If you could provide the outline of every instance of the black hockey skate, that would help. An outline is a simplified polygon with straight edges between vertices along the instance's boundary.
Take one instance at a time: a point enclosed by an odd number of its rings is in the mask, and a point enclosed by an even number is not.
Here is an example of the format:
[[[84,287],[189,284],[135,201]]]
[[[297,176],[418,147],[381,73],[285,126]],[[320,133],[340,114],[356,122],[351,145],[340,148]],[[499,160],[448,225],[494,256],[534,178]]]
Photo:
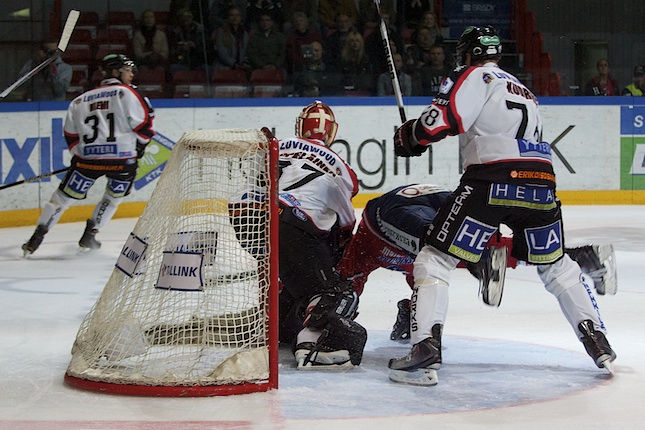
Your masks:
[[[22,249],[24,253],[24,257],[36,251],[42,242],[46,233],[48,232],[47,228],[43,225],[38,225],[35,231],[31,237],[27,242],[22,245]]]
[[[407,342],[410,337],[410,299],[401,299],[397,304],[398,312],[395,324],[390,335],[390,339],[396,341],[400,341]]]
[[[404,357],[396,358],[390,360],[388,366],[390,368],[389,379],[395,382],[413,385],[430,386],[438,384],[437,370],[441,367],[442,362],[441,353],[441,340],[442,324],[435,324],[432,328],[432,337],[427,338],[414,345],[408,354]]]
[[[616,356],[604,334],[600,331],[596,330],[591,320],[584,320],[577,326],[582,335],[581,340],[588,354],[599,368],[604,368],[613,374],[613,362],[616,358]]]
[[[467,267],[471,274],[479,280],[479,294],[485,304],[492,306],[499,306],[502,298],[507,264],[507,247],[489,247],[485,248],[478,263],[468,263]]]
[[[82,248],[94,249],[98,249],[101,247],[101,243],[95,239],[95,235],[98,233],[98,229],[95,228],[95,224],[92,219],[88,219],[86,223],[86,227],[82,237],[79,241],[79,246]]]
[[[599,295],[612,294],[616,294],[617,290],[617,275],[615,258],[615,254],[611,243],[606,245],[587,245],[579,247],[567,249],[566,251],[569,256],[578,263],[584,273],[589,275],[593,279],[596,290]]]

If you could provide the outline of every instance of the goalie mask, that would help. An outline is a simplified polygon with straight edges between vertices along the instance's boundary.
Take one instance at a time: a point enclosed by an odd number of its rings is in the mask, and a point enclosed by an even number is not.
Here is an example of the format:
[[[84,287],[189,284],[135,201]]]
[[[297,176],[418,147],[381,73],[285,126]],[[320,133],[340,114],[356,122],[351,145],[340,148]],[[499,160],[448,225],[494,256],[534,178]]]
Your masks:
[[[469,26],[463,32],[458,42],[456,50],[456,59],[459,66],[465,65],[466,58],[466,54],[470,54],[471,58],[471,64],[487,59],[493,59],[497,60],[501,59],[501,54],[502,50],[501,41],[498,32],[494,27],[490,26],[478,27],[480,26]]]
[[[328,147],[334,140],[337,132],[338,124],[336,123],[334,114],[331,108],[321,101],[315,101],[304,108],[296,120],[296,135],[302,138],[322,140]]]

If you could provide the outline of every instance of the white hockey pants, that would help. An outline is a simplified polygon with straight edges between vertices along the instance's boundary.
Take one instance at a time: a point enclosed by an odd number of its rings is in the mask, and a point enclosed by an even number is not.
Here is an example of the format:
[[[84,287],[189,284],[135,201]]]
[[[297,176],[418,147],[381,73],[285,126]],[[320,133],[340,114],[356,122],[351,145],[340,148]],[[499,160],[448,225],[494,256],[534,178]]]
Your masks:
[[[442,252],[431,246],[426,245],[421,250],[414,262],[414,275],[415,283],[411,300],[411,313],[410,320],[411,330],[410,341],[412,345],[432,336],[431,329],[437,323],[443,325],[446,318],[449,300],[448,288],[451,271],[455,269],[459,260]]]
[[[579,266],[566,254],[563,258],[550,265],[537,266],[537,271],[547,290],[557,298],[564,315],[579,339],[581,335],[577,327],[580,322],[588,319],[592,321],[596,329],[605,333],[605,326],[600,316],[596,300],[589,284],[585,281]]]

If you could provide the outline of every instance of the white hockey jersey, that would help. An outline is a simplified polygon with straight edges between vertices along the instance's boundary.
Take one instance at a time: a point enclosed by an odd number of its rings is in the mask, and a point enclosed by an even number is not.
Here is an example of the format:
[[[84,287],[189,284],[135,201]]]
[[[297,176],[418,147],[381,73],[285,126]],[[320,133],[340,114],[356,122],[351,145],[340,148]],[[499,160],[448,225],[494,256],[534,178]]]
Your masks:
[[[358,181],[355,173],[349,165],[331,149],[318,140],[297,138],[284,139],[279,142],[279,164],[280,168],[279,191],[279,201],[283,205],[296,208],[305,213],[320,230],[329,231],[338,220],[341,229],[347,230],[353,228],[355,221],[355,215],[351,200],[358,191]]]
[[[464,169],[477,165],[489,165],[508,162],[508,166],[520,164],[528,169],[526,176],[540,176],[538,172],[547,173],[542,179],[554,180],[551,163],[551,148],[549,144],[541,141],[542,125],[538,108],[538,100],[529,89],[511,74],[501,69],[492,61],[480,66],[464,66],[456,68],[443,82],[440,91],[431,104],[424,110],[415,127],[415,136],[421,145],[425,146],[441,140],[449,135],[460,135],[460,148],[463,158]]]
[[[71,154],[84,159],[107,160],[129,159],[137,157],[137,142],[147,144],[154,134],[153,127],[154,112],[148,100],[140,95],[133,87],[126,85],[115,79],[102,80],[101,86],[86,92],[77,97],[71,102],[67,112],[64,127],[64,132]]]

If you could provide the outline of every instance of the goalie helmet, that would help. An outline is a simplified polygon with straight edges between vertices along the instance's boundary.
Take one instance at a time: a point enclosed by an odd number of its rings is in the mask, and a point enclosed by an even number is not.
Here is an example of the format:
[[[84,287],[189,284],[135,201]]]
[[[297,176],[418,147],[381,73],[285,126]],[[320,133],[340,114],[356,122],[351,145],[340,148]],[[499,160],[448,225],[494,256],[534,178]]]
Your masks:
[[[122,54],[107,54],[102,60],[101,65],[101,69],[106,77],[111,75],[111,70],[118,70],[121,74],[123,66],[131,67],[133,72],[136,73],[137,70],[136,65],[133,60],[126,56]]]
[[[338,126],[335,120],[335,116],[331,108],[323,102],[317,100],[304,108],[296,120],[296,135],[301,138],[316,139],[323,141],[328,147],[334,140],[337,132]]]
[[[456,56],[457,64],[461,66],[465,64],[466,58],[466,54],[470,54],[472,63],[487,59],[491,59],[500,60],[502,50],[501,41],[498,32],[494,27],[490,26],[478,27],[480,26],[469,26],[464,31],[460,37],[456,49]]]

